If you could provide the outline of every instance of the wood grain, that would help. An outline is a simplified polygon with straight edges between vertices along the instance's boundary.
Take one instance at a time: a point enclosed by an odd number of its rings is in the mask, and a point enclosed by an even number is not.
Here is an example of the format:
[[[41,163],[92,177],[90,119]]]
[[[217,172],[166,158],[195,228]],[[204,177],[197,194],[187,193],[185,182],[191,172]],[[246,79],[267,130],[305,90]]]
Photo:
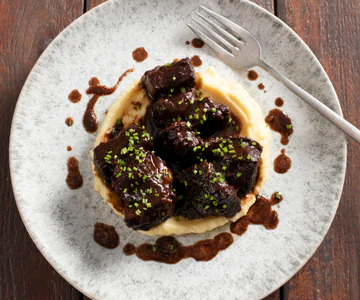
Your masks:
[[[291,26],[305,41],[310,47],[323,65],[335,87],[346,119],[360,128],[359,104],[360,78],[360,38],[360,1],[356,0],[305,0],[301,1],[285,0],[278,0],[277,5],[278,16]],[[359,146],[353,141],[348,142],[348,152],[347,173],[341,202],[334,221],[326,238],[313,257],[306,265],[284,288],[284,299],[360,299],[360,237],[359,233],[360,225],[360,207],[359,196],[360,192],[359,177],[360,162],[358,158]]]
[[[41,53],[56,35],[65,27],[82,13],[82,1],[44,0],[31,1],[9,0],[0,0],[0,22],[1,26],[0,35],[0,135],[0,191],[1,195],[0,202],[1,211],[0,216],[0,299],[79,299],[80,293],[70,285],[58,274],[54,270],[40,253],[31,240],[20,218],[14,199],[11,186],[8,161],[8,142],[13,111],[20,91],[29,72]]]

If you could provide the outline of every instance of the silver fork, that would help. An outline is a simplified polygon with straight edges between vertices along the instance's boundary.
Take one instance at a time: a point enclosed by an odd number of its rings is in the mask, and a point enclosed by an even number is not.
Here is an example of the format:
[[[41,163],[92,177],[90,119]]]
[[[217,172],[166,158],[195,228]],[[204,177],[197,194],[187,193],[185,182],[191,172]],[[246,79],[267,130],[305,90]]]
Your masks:
[[[196,12],[197,16],[202,20],[210,26],[208,26],[194,18],[192,19],[205,30],[207,34],[188,24],[191,30],[196,34],[214,51],[228,64],[241,69],[248,69],[255,66],[258,66],[264,69],[276,79],[281,82],[295,94],[316,110],[341,130],[360,144],[360,131],[355,127],[325,105],[287,78],[279,73],[263,61],[261,57],[261,47],[258,41],[245,29],[226,18],[201,5],[200,8],[211,16],[224,27],[221,27],[206,17]]]

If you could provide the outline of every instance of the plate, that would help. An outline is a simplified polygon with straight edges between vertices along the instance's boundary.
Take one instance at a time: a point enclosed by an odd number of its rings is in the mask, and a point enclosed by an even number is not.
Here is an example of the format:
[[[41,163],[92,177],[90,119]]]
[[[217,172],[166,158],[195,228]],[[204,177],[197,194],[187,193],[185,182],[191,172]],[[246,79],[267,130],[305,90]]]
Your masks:
[[[171,1],[109,1],[90,11],[67,27],[49,46],[35,65],[20,94],[13,120],[10,141],[10,154],[11,174],[15,198],[25,226],[38,248],[50,263],[66,280],[93,299],[168,299],[171,294],[171,299],[261,299],[290,279],[310,258],[323,239],[334,217],[339,201],[344,179],[346,158],[346,145],[344,136],[333,126],[262,70],[256,68],[260,78],[255,82],[247,80],[247,72],[231,68],[213,56],[207,47],[196,49],[184,43],[194,37],[187,27],[191,12],[201,3],[193,0]],[[292,168],[283,176],[272,171],[262,194],[269,196],[275,191],[283,192],[284,199],[277,211],[280,219],[279,227],[271,232],[260,226],[253,226],[230,247],[208,262],[197,262],[189,258],[173,265],[141,261],[135,256],[125,257],[121,248],[129,241],[137,244],[154,239],[128,229],[94,190],[89,153],[97,135],[86,133],[82,125],[82,117],[88,101],[85,91],[90,78],[96,75],[104,85],[112,86],[126,69],[135,68],[134,72],[125,78],[114,95],[101,98],[95,108],[100,123],[104,118],[104,113],[126,87],[146,70],[175,59],[200,54],[204,62],[200,70],[214,65],[219,74],[231,81],[239,81],[260,104],[265,114],[274,107],[274,99],[281,96],[285,102],[283,109],[293,120],[294,132],[286,149],[293,163]],[[207,1],[206,6],[232,19],[250,31],[262,44],[264,60],[340,114],[340,106],[332,85],[318,61],[309,49],[292,30],[274,16],[248,1]],[[93,226],[97,221],[116,226],[122,245],[113,251],[102,248],[92,240]],[[71,155],[77,157],[84,180],[83,188],[70,191],[64,182],[67,174],[66,162]],[[138,47],[146,47],[150,57],[141,64],[132,60],[132,51]],[[227,227],[204,234],[181,237],[180,241],[186,244],[215,235]],[[281,151],[280,136],[273,132],[271,151],[272,161]],[[68,94],[74,89],[79,89],[84,96],[76,105],[68,100]],[[68,128],[64,121],[69,116],[74,118],[74,125]],[[258,83],[264,83],[266,94],[257,87]],[[68,144],[74,148],[72,152],[67,151]]]

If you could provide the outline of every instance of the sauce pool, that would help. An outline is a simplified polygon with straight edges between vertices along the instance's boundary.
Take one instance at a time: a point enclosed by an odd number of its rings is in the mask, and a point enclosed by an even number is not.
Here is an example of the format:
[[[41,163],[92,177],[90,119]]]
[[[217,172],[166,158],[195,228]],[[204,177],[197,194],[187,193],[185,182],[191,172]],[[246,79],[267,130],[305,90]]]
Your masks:
[[[249,71],[247,76],[249,80],[254,81],[258,78],[258,75],[256,71],[252,70]]]
[[[68,99],[73,103],[77,103],[81,100],[82,96],[82,94],[78,91],[80,90],[75,89],[68,95]]]
[[[201,56],[196,55],[191,58],[191,62],[194,67],[198,67],[202,65],[202,61],[200,57]]]
[[[291,167],[292,163],[291,159],[285,154],[285,149],[283,149],[282,148],[281,153],[274,161],[274,169],[276,173],[282,174],[286,173]]]
[[[272,210],[271,205],[272,205],[270,201],[261,195],[257,195],[255,204],[251,207],[246,215],[242,217],[238,220],[230,225],[230,229],[233,234],[241,235],[246,232],[249,224],[258,224],[262,225],[267,229],[272,230],[276,228],[279,222],[278,215],[276,211]]]
[[[72,189],[76,189],[81,187],[83,183],[83,179],[81,174],[79,168],[78,160],[74,157],[70,157],[68,160],[67,166],[68,170],[68,174],[66,178],[66,182],[69,188]]]
[[[93,237],[95,242],[101,246],[108,249],[113,249],[117,247],[120,243],[120,239],[118,234],[114,226],[112,226],[102,223],[96,223],[94,226],[94,230]]]
[[[283,99],[279,97],[275,99],[275,105],[279,107],[282,107],[284,103]]]
[[[191,42],[192,46],[196,48],[202,48],[204,46],[204,42],[200,39],[198,38],[194,38]]]
[[[73,118],[70,117],[66,118],[65,123],[65,124],[70,127],[71,126],[72,126],[74,122]]]
[[[165,236],[157,239],[154,245],[145,243],[137,247],[131,244],[126,244],[122,251],[127,255],[131,255],[136,254],[137,257],[145,261],[155,261],[170,264],[174,264],[185,258],[193,258],[197,261],[208,261],[215,257],[221,250],[224,250],[230,246],[233,242],[233,236],[229,233],[225,232],[217,235],[212,239],[208,239],[199,241],[192,245],[185,246],[180,243],[172,236]]]
[[[271,129],[281,134],[281,142],[283,145],[287,145],[289,141],[289,137],[293,132],[293,128],[291,118],[288,117],[287,114],[280,110],[276,108],[272,110],[271,110],[266,118],[265,117],[265,122],[269,125]]]
[[[136,49],[132,52],[132,55],[133,59],[137,62],[141,62],[147,59],[148,57],[148,53],[144,47],[140,47]]]

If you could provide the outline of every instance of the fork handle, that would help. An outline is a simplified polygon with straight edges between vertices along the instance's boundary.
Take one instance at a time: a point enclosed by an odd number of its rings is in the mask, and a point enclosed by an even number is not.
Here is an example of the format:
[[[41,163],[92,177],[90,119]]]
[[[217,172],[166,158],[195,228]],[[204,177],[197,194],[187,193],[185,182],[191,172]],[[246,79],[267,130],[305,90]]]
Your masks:
[[[270,74],[276,79],[281,82],[295,94],[303,100],[309,105],[321,114],[341,130],[353,139],[360,145],[360,130],[358,129],[339,115],[332,110],[317,99],[301,88],[293,82],[275,70],[270,66],[261,60],[259,66],[265,70]]]

